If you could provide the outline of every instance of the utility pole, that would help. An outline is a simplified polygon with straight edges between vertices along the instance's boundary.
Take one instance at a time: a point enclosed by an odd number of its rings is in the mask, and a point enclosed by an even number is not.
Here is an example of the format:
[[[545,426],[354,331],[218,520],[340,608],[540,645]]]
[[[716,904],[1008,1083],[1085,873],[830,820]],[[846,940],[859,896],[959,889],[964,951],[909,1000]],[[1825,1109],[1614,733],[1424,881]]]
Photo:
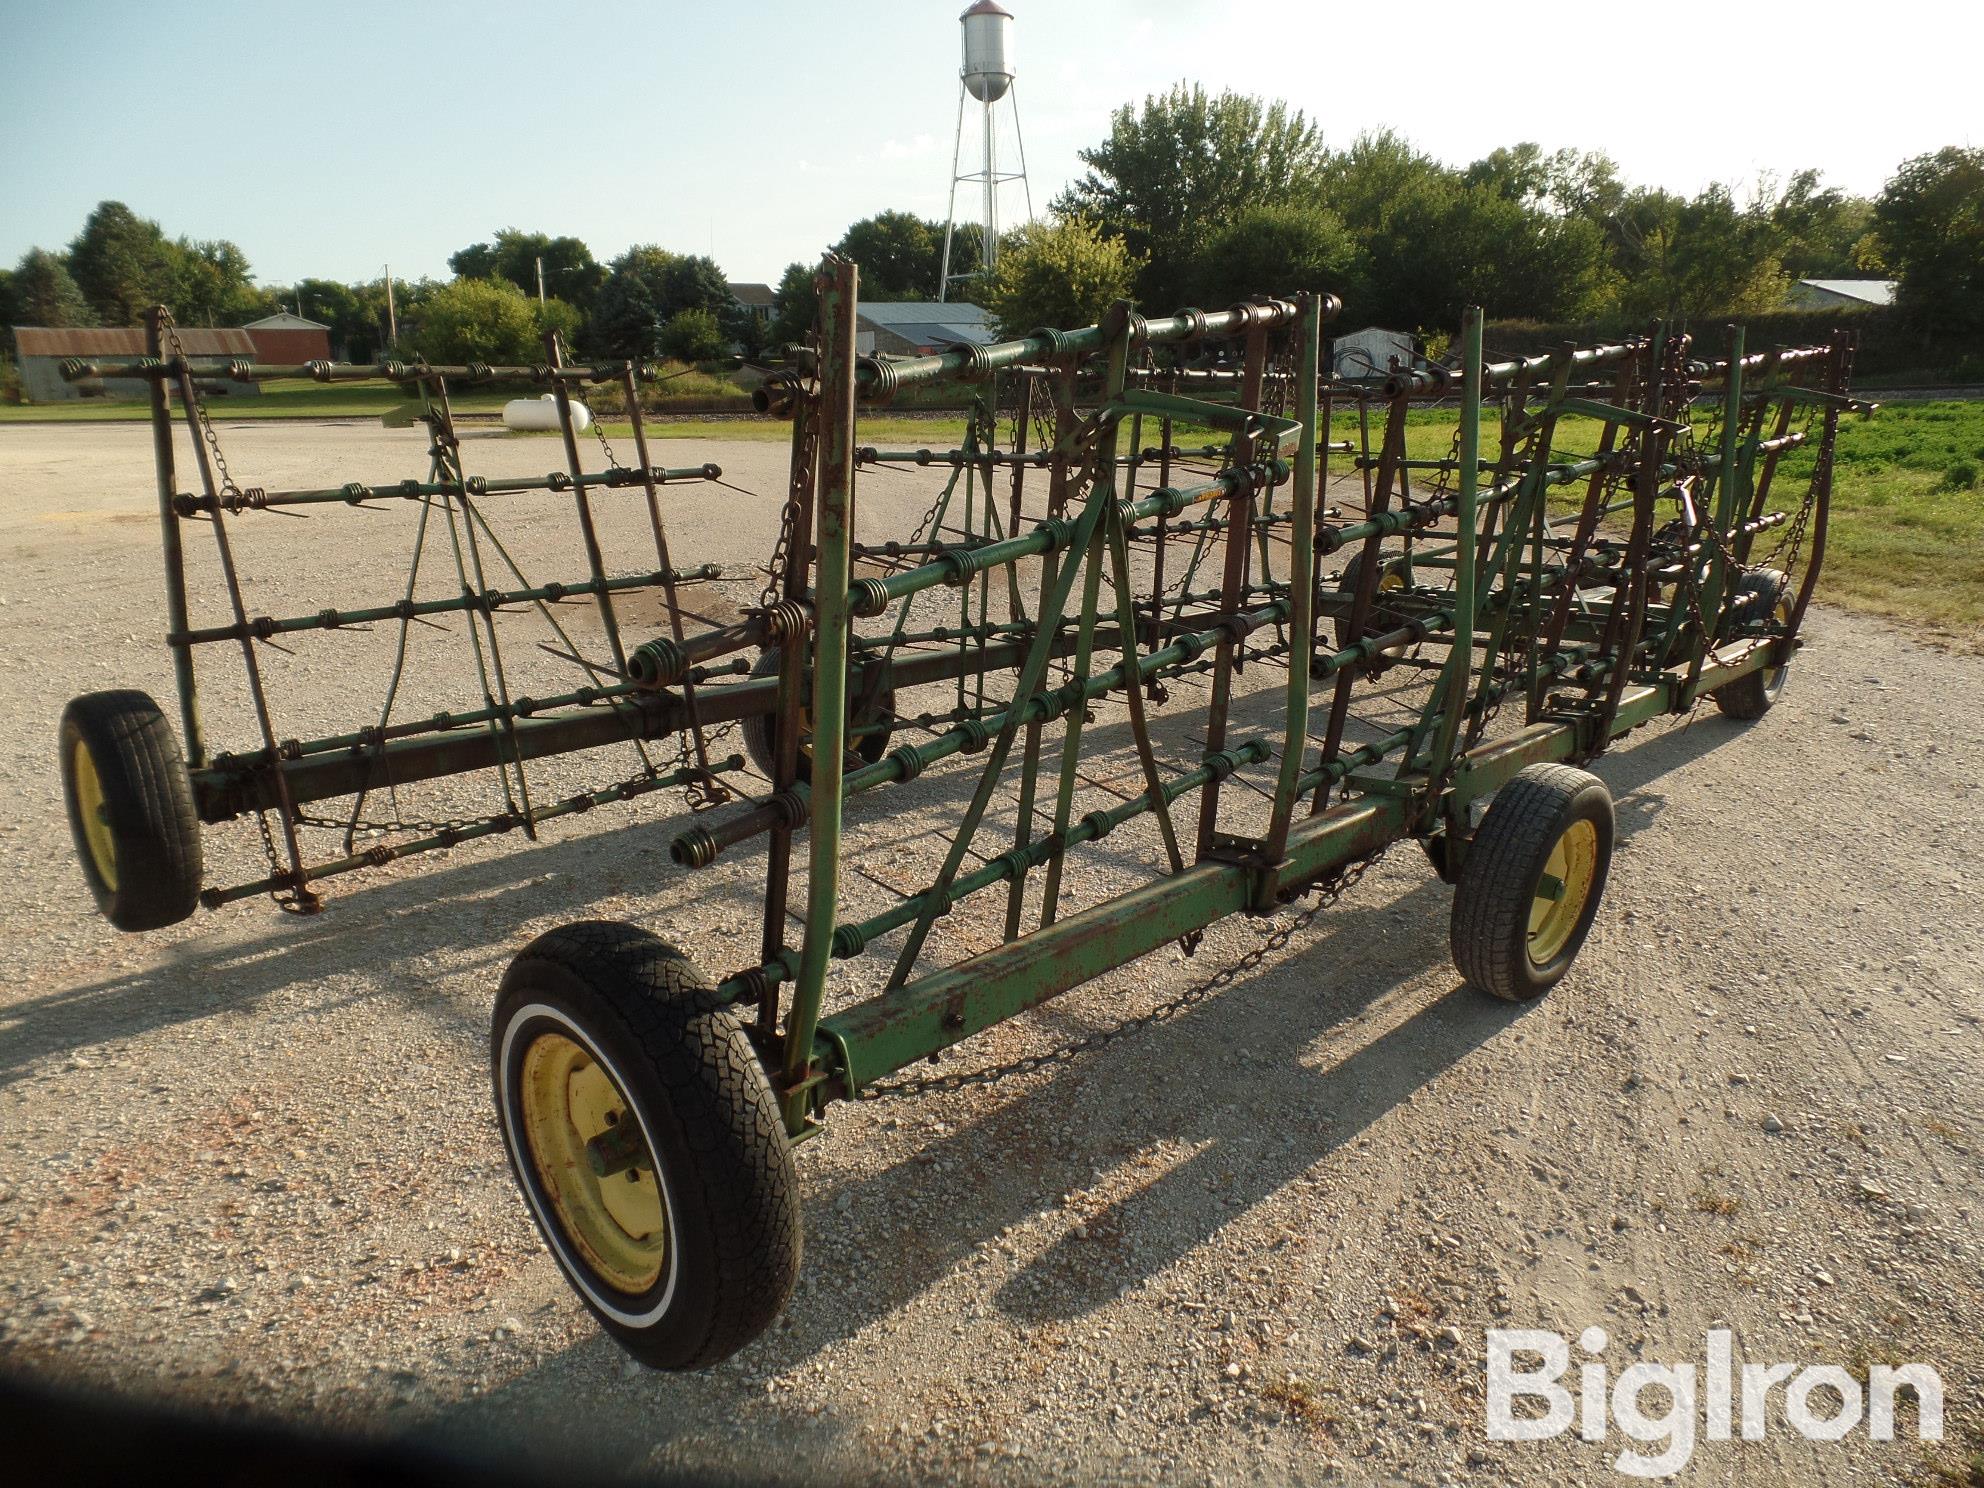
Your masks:
[[[389,325],[388,346],[397,344],[398,337],[396,314],[392,277],[389,263],[384,266]]]
[[[538,256],[535,260],[537,286],[541,308],[546,299],[544,273],[542,257]]]

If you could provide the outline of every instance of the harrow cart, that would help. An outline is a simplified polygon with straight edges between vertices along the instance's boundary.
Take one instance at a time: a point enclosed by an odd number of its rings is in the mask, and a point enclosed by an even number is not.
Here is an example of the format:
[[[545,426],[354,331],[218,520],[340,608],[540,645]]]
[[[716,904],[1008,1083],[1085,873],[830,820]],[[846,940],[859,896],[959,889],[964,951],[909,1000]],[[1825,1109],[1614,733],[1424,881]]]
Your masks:
[[[235,487],[167,323],[156,317],[153,379],[170,620],[186,758],[160,711],[134,693],[79,698],[65,718],[63,756],[78,847],[105,912],[132,929],[262,891],[305,910],[334,876],[659,788],[685,787],[696,807],[669,846],[684,871],[763,871],[762,933],[752,947],[675,946],[633,925],[582,921],[538,937],[508,969],[491,1035],[496,1101],[513,1171],[557,1262],[590,1308],[632,1353],[658,1367],[701,1367],[739,1349],[777,1316],[796,1277],[801,1242],[792,1146],[819,1131],[828,1108],[1003,1020],[1223,918],[1341,894],[1392,843],[1415,838],[1454,892],[1451,949],[1465,979],[1498,998],[1533,999],[1564,976],[1593,922],[1613,850],[1613,804],[1586,764],[1634,727],[1711,699],[1732,718],[1759,718],[1781,691],[1823,561],[1834,435],[1850,400],[1851,342],[1746,355],[1740,330],[1715,361],[1672,332],[1490,363],[1470,314],[1455,369],[1407,367],[1357,387],[1318,381],[1331,296],[1305,295],[1147,319],[1118,304],[1100,325],[896,361],[855,355],[856,268],[828,260],[814,339],[757,397],[791,422],[790,478],[767,586],[731,620],[699,613],[683,591],[722,576],[672,564],[660,503],[664,486],[723,476],[650,464],[633,366],[530,368],[230,368],[229,376],[381,377],[406,385],[433,438],[428,480],[281,493]],[[412,572],[399,602],[285,619],[247,614],[227,529],[287,508],[403,499],[419,504]],[[281,738],[258,676],[258,650],[293,632],[357,624],[398,638],[377,721],[318,739]],[[558,395],[567,468],[536,481],[480,479],[464,470],[448,389],[500,375],[536,379]],[[575,507],[588,576],[559,584],[529,583],[497,539],[489,507],[540,492]],[[439,614],[463,621],[480,698],[459,710],[395,721],[410,628]],[[860,443],[859,415],[909,386],[944,381],[979,396],[961,449],[890,450]],[[240,651],[259,743],[236,754],[206,750],[192,658],[211,645]],[[373,819],[365,801],[471,771],[497,777],[501,809],[440,824]],[[639,464],[586,472],[571,391],[610,380],[626,394]],[[201,828],[241,815],[262,820],[270,871],[238,886],[200,882]],[[526,767],[600,748],[638,752],[630,778],[543,802]],[[587,670],[584,686],[523,697],[499,640],[505,624],[536,616],[538,653]],[[189,619],[181,542],[198,523],[212,525],[231,613],[205,628]],[[919,477],[940,487],[909,538],[863,530],[856,491]],[[599,539],[592,501],[644,496],[655,569],[617,574],[630,555]],[[173,394],[198,438],[200,489],[179,491],[170,422]],[[448,594],[417,598],[429,526],[446,528]],[[633,589],[660,596],[642,633],[614,605]],[[303,830],[342,832],[346,851],[312,861]],[[900,820],[916,811],[942,823],[905,846]],[[1808,475],[1778,480],[1785,455],[1809,443]],[[1450,443],[1426,409],[1458,406]],[[718,746],[735,724],[752,765]]]

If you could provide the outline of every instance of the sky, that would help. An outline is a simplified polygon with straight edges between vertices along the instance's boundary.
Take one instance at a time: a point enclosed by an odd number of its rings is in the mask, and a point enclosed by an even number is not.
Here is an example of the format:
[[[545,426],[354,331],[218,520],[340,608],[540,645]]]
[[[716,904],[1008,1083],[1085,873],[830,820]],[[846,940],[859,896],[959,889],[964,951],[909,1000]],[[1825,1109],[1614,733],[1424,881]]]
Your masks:
[[[506,226],[582,237],[603,261],[636,242],[713,255],[731,279],[775,282],[787,262],[814,259],[851,221],[890,208],[944,216],[957,114],[960,0],[751,0],[747,3],[520,4],[236,3],[227,0],[0,0],[0,266],[34,246],[61,248],[100,199],[120,199],[173,235],[234,240],[262,282],[446,275],[449,254]],[[1014,14],[1015,95],[1036,211],[1082,170],[1076,152],[1104,138],[1112,110],[1182,80],[1285,99],[1314,118],[1332,147],[1389,126],[1439,158],[1461,164],[1518,140],[1607,151],[1630,181],[1684,192],[1817,166],[1831,184],[1873,195],[1900,160],[1949,144],[1984,144],[1975,68],[1984,47],[1984,4],[1893,5],[1629,4],[1328,4],[1291,0],[1004,0]]]

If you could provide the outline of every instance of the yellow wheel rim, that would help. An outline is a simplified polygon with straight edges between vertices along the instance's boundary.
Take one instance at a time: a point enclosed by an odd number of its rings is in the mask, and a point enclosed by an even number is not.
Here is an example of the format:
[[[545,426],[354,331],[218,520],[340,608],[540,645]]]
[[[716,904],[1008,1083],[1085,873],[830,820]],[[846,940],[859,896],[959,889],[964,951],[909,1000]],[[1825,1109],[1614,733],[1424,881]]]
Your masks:
[[[522,1056],[519,1089],[523,1133],[542,1189],[565,1237],[599,1278],[617,1292],[634,1297],[651,1289],[663,1275],[669,1241],[666,1210],[652,1155],[625,1095],[589,1050],[562,1034],[547,1032],[535,1037]]]
[[[1581,920],[1595,882],[1599,858],[1599,836],[1596,826],[1586,819],[1574,822],[1553,846],[1530,907],[1527,935],[1527,951],[1532,964],[1545,966],[1561,954]]]
[[[1782,690],[1788,674],[1788,664],[1768,670],[1764,677],[1764,687],[1767,694],[1774,697]],[[1788,592],[1781,590],[1779,599],[1774,609],[1774,617],[1782,628],[1788,632],[1791,617],[1792,605]]]
[[[77,812],[91,866],[107,891],[115,892],[118,886],[115,844],[101,780],[93,759],[85,743],[79,737],[72,744],[71,770],[74,787]]]

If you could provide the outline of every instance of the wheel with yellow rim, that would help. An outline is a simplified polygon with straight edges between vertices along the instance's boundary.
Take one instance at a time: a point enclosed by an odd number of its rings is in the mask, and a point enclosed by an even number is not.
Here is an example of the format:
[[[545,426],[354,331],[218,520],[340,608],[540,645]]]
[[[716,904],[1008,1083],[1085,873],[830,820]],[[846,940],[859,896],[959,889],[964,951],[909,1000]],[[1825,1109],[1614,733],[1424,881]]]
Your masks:
[[[1791,598],[1785,574],[1773,570],[1757,569],[1744,574],[1732,590],[1729,612],[1731,634],[1773,635],[1787,632],[1791,615]],[[1788,679],[1789,664],[1752,671],[1710,694],[1723,714],[1742,722],[1761,718],[1778,700]]]
[[[682,952],[635,926],[591,920],[562,926],[539,937],[514,958],[493,1012],[491,1053],[497,1110],[511,1169],[548,1249],[581,1300],[629,1353],[652,1368],[693,1369],[710,1366],[745,1346],[775,1320],[796,1281],[801,1246],[796,1174],[776,1101],[751,1040],[711,982]]]
[[[1564,976],[1585,941],[1604,890],[1614,840],[1615,818],[1609,791],[1597,777],[1568,765],[1546,764],[1527,767],[1497,793],[1462,861],[1451,920],[1451,945],[1456,966],[1468,983],[1506,1001],[1527,1001],[1541,995]]]
[[[892,733],[887,725],[895,710],[893,690],[883,685],[871,698],[853,697],[850,704],[850,724],[864,729],[852,741],[850,753],[863,764],[876,763],[887,753]],[[775,779],[776,743],[776,716],[770,713],[746,716],[740,726],[745,749],[755,767],[769,779]],[[809,783],[811,764],[811,715],[803,703],[800,710],[801,742],[797,760],[797,781]],[[752,678],[777,677],[781,662],[778,649],[762,651],[751,672]]]
[[[65,708],[58,732],[58,757],[72,837],[86,881],[101,912],[121,931],[143,931],[171,924],[188,917],[197,905],[202,876],[201,839],[190,779],[172,727],[151,697],[133,689],[80,695]]]
[[[1397,623],[1388,619],[1385,612],[1386,596],[1409,589],[1412,583],[1412,570],[1409,555],[1398,555],[1382,560],[1369,611],[1363,624],[1353,632],[1347,610],[1334,618],[1333,629],[1337,650],[1342,651],[1364,638],[1381,634],[1397,628]],[[1360,552],[1351,557],[1338,577],[1337,586],[1347,605],[1354,598],[1362,570],[1364,555]],[[1375,675],[1385,670],[1389,664],[1382,656],[1365,664],[1366,674]]]

